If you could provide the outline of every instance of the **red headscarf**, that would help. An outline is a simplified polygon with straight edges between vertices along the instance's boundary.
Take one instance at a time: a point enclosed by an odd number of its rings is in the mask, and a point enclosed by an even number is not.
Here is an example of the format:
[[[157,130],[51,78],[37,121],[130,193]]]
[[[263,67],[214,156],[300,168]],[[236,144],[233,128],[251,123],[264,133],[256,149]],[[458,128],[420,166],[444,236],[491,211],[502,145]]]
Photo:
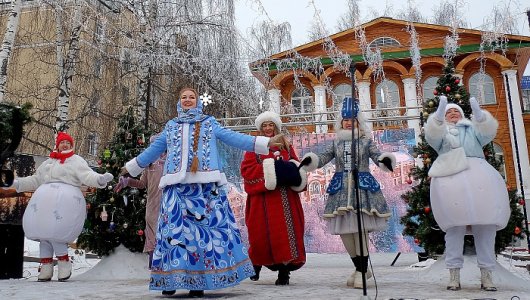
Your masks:
[[[74,143],[74,141],[72,137],[66,133],[64,132],[59,132],[56,139],[55,150],[50,153],[50,158],[56,159],[60,160],[60,163],[63,164],[66,159],[74,155],[73,147]],[[65,140],[69,141],[72,146],[72,149],[66,151],[60,152],[58,150],[59,145],[61,141],[62,141]]]

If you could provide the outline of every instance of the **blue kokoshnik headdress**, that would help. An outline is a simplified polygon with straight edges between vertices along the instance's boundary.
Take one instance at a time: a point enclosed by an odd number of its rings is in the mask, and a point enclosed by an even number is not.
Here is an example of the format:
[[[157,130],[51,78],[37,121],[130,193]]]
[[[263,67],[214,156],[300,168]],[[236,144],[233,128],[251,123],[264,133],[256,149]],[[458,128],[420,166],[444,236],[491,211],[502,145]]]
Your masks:
[[[359,111],[359,105],[357,101],[356,101],[351,97],[345,97],[343,100],[342,106],[341,115],[343,119],[353,119],[357,118]]]

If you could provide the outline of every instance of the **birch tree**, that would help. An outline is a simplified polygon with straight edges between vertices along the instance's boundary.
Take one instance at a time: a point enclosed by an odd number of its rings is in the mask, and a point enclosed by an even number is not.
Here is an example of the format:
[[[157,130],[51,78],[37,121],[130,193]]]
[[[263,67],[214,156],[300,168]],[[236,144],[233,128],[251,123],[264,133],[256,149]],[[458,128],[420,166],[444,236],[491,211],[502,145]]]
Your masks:
[[[9,15],[8,20],[0,54],[0,103],[4,102],[6,84],[7,82],[7,71],[12,51],[14,44],[19,23],[21,8],[21,4],[22,0],[12,0],[11,5],[11,11]]]
[[[64,7],[59,4],[55,5],[56,28],[57,38],[56,45],[57,64],[59,76],[59,90],[57,108],[57,112],[55,128],[56,131],[65,131],[68,127],[67,123],[68,119],[68,113],[69,109],[72,84],[72,79],[75,74],[75,67],[79,49],[79,42],[81,30],[82,10],[82,6],[77,4],[74,8],[74,17],[72,21],[72,25],[69,43],[68,51],[65,51],[64,41],[65,39],[63,28],[63,17]],[[63,56],[66,52],[66,58]]]

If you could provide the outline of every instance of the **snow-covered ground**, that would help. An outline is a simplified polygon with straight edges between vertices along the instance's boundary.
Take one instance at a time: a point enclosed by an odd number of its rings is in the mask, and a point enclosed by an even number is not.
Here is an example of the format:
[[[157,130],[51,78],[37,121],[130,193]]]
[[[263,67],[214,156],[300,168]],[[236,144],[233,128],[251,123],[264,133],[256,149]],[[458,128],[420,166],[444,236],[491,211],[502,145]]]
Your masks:
[[[454,292],[445,290],[448,274],[442,260],[418,263],[416,254],[412,253],[401,254],[394,266],[390,266],[397,253],[372,253],[371,256],[377,287],[373,279],[368,280],[368,299],[482,299],[525,300],[530,299],[530,273],[525,267],[530,261],[513,260],[504,256],[498,256],[498,267],[493,276],[499,292],[485,292],[480,290],[480,273],[473,256],[466,257],[465,266],[462,272],[462,290]],[[24,279],[0,280],[0,299],[160,299],[164,297],[158,292],[148,291],[148,282],[147,257],[142,254],[134,254],[120,247],[116,253],[104,259],[86,259],[82,256],[77,256],[74,265],[74,273],[71,279],[66,282],[57,282],[56,277],[50,282],[36,282],[38,263],[25,262],[24,267]],[[346,287],[346,280],[353,270],[352,263],[346,254],[319,254],[309,253],[307,259],[307,264],[298,271],[293,272],[288,286],[274,286],[276,274],[266,269],[262,271],[260,280],[256,282],[246,280],[238,286],[221,290],[206,292],[205,298],[272,299],[362,299],[363,291]],[[180,289],[172,298],[185,298],[188,292]],[[25,253],[31,255],[38,255],[38,248],[36,253]]]

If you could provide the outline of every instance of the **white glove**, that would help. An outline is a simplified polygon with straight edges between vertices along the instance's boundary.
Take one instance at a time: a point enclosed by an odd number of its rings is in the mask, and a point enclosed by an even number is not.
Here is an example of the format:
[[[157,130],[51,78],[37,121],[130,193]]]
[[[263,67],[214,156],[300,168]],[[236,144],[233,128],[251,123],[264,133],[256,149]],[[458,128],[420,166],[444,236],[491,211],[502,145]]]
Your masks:
[[[107,173],[100,175],[100,177],[98,179],[98,184],[103,185],[105,185],[115,177],[110,173],[107,172]]]
[[[476,120],[478,122],[482,122],[486,118],[486,114],[484,114],[478,102],[475,98],[476,97],[472,97],[471,99],[470,97],[470,107],[471,105],[472,113],[475,121]]]
[[[439,97],[439,104],[437,109],[434,115],[434,118],[440,122],[446,121],[445,120],[445,112],[448,101],[447,102],[447,97],[442,95],[442,96]]]

